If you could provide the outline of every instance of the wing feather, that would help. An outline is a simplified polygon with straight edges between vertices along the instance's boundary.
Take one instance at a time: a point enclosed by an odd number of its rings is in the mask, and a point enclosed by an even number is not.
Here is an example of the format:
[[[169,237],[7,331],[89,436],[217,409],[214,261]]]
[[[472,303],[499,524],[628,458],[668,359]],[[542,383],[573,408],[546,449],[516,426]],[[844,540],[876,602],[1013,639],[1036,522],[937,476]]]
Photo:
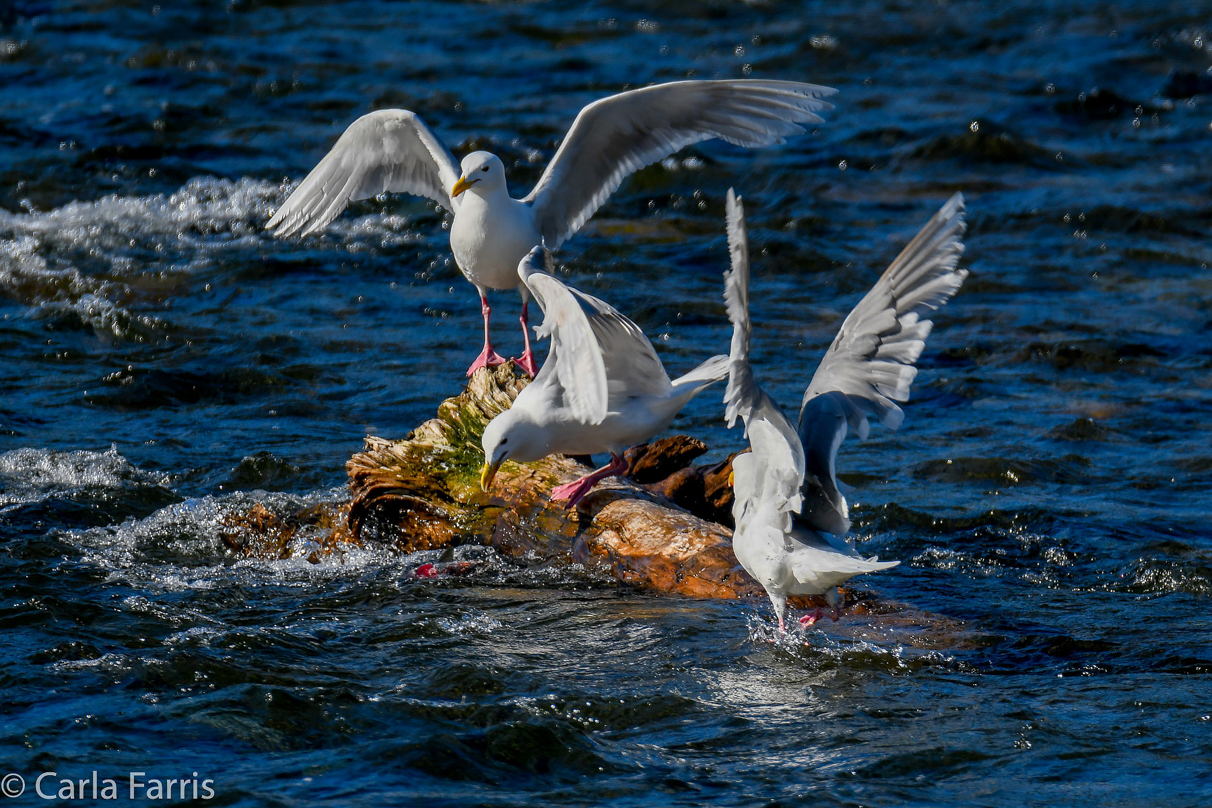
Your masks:
[[[460,176],[459,166],[449,151],[418,115],[406,110],[380,110],[358,118],[342,135],[330,151],[308,175],[265,226],[277,236],[306,235],[321,229],[338,216],[352,200],[364,199],[386,192],[410,193],[427,197],[452,210],[457,206],[448,193]]]
[[[570,288],[571,292],[582,302],[590,326],[602,354],[610,395],[610,409],[616,409],[622,402],[621,397],[635,395],[665,396],[669,394],[672,384],[652,344],[639,326],[605,302],[589,294]]]
[[[551,254],[544,249],[536,247],[519,263],[519,277],[539,303],[545,315],[542,323],[536,330],[537,337],[551,336],[552,344],[548,364],[554,360],[556,376],[563,393],[564,401],[578,420],[591,424],[600,423],[606,416],[608,409],[608,391],[606,369],[597,339],[579,299],[571,290],[548,272],[552,267]]]
[[[725,392],[726,418],[731,427],[738,417],[742,419],[752,448],[752,459],[742,460],[743,456],[734,460],[733,469],[738,513],[757,512],[772,506],[785,533],[790,527],[790,513],[799,509],[804,470],[803,450],[798,435],[777,404],[757,384],[748,360],[751,325],[748,309],[749,268],[747,235],[742,202],[730,187],[726,199],[727,221],[731,268],[725,275],[725,303],[733,329],[729,361],[728,385]],[[786,513],[786,523],[781,522]]]
[[[907,401],[917,370],[915,366],[933,325],[927,316],[947,302],[959,288],[969,273],[956,267],[964,248],[961,239],[965,229],[963,196],[956,193],[891,264],[872,289],[849,314],[806,389],[797,427],[805,452],[804,507],[799,521],[821,531],[843,536],[849,531],[848,506],[837,484],[835,466],[837,451],[851,428],[865,439],[871,416],[893,430],[899,427],[905,416],[898,404]]]
[[[548,248],[555,249],[580,228],[629,174],[686,146],[717,137],[739,146],[756,147],[782,143],[785,137],[804,132],[802,124],[823,122],[817,113],[833,107],[822,99],[837,92],[830,88],[788,81],[729,80],[725,81],[684,81],[661,84],[621,93],[594,102],[581,110],[556,154],[525,201],[533,203],[536,221]]]

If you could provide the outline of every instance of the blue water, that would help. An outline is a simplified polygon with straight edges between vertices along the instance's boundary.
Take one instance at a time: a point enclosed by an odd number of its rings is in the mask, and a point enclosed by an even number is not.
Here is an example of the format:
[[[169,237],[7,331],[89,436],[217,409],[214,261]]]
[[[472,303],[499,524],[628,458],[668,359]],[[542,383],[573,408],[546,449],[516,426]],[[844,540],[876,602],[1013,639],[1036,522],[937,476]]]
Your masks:
[[[222,805],[757,805],[1204,806],[1212,803],[1212,618],[1212,496],[1212,16],[1198,4],[1145,2],[565,3],[17,2],[0,8],[0,774],[21,773],[31,789],[11,804],[37,804],[36,774],[210,779]],[[413,108],[455,149],[489,148],[503,157],[516,196],[529,189],[581,106],[618,89],[689,76],[805,79],[841,90],[825,124],[784,146],[755,152],[706,143],[635,175],[558,256],[571,283],[611,301],[649,332],[673,374],[725,349],[723,197],[730,184],[745,196],[753,247],[756,372],[790,409],[843,317],[901,247],[954,190],[969,198],[968,284],[936,320],[902,430],[847,444],[841,457],[863,550],[904,563],[864,583],[881,597],[936,614],[934,630],[902,632],[858,616],[809,634],[809,645],[771,641],[767,604],[645,597],[583,572],[493,562],[471,577],[417,583],[406,560],[372,550],[326,563],[237,561],[220,543],[219,520],[254,501],[297,504],[341,496],[345,461],[367,434],[401,437],[455,391],[478,346],[479,305],[449,258],[445,217],[426,201],[395,197],[358,203],[317,238],[275,242],[261,226],[350,121],[375,107]],[[726,456],[742,439],[724,429],[718,395],[702,395],[675,424]],[[516,294],[493,298],[501,352],[519,351]]]

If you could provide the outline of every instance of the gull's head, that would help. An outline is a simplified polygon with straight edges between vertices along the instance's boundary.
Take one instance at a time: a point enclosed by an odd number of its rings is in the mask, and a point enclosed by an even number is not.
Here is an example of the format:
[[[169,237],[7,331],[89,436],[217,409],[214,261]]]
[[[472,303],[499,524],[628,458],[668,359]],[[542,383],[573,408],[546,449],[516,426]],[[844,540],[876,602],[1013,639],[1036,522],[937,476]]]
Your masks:
[[[515,401],[515,407],[500,414],[489,423],[485,429],[482,438],[485,462],[481,470],[481,488],[487,490],[503,461],[529,462],[540,459],[550,453],[547,447],[547,438],[543,430],[531,421],[523,410],[516,407]]]
[[[476,151],[464,157],[460,166],[462,174],[451,190],[451,198],[456,197],[469,190],[482,195],[486,192],[507,188],[503,162],[495,155],[484,151]]]

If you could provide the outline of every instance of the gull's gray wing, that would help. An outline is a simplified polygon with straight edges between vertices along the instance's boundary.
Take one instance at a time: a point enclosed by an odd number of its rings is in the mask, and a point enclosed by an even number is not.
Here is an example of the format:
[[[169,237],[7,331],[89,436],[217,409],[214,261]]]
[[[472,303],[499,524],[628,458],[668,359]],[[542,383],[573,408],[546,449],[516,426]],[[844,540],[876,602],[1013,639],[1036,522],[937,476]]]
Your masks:
[[[960,238],[965,230],[963,194],[957,193],[949,200],[893,262],[848,316],[806,389],[800,413],[798,430],[805,452],[807,471],[804,488],[804,506],[800,520],[814,529],[842,536],[849,532],[848,506],[837,485],[835,469],[836,452],[851,427],[864,439],[869,431],[868,417],[873,417],[892,430],[898,428],[904,417],[898,402],[907,402],[918,359],[933,323],[925,318],[952,298],[969,273],[956,267],[964,248]]]
[[[350,201],[368,198],[386,192],[410,193],[427,197],[453,211],[457,208],[449,193],[460,176],[459,166],[449,151],[418,115],[406,110],[380,110],[363,116],[350,125],[330,151],[308,175],[265,226],[279,237],[312,233],[324,227],[343,211]]]
[[[672,384],[650,341],[639,326],[604,301],[575,289],[569,288],[581,301],[602,354],[608,386],[611,409],[616,409],[625,398],[634,395],[666,396],[671,391]]]
[[[671,383],[651,343],[638,326],[602,300],[565,285],[551,274],[553,263],[549,250],[537,246],[519,265],[519,274],[528,289],[534,294],[545,314],[544,322],[535,330],[538,337],[552,336],[551,353],[540,372],[540,376],[553,364],[567,404],[579,418],[591,423],[599,423],[609,410],[618,406],[623,398],[633,395],[668,395]]]
[[[538,301],[545,315],[542,324],[534,329],[538,338],[551,336],[551,348],[540,374],[546,378],[545,372],[552,366],[565,403],[577,419],[590,424],[600,423],[608,412],[608,390],[606,368],[598,341],[580,298],[568,287],[550,273],[554,266],[550,252],[537,246],[520,262],[518,270],[521,280]]]
[[[747,424],[751,449],[753,481],[751,491],[754,505],[747,509],[785,535],[791,530],[792,514],[799,511],[802,503],[803,463],[803,450],[798,439],[780,425],[765,418],[755,418]],[[734,459],[734,481],[736,472]]]
[[[804,132],[801,124],[823,122],[816,113],[833,107],[822,99],[837,92],[830,88],[797,82],[754,80],[698,81],[664,83],[618,94],[597,101],[582,109],[539,181],[525,200],[533,205],[536,223],[548,247],[554,249],[579,229],[629,174],[686,146],[717,137],[739,146],[756,147],[781,143],[788,136]]]

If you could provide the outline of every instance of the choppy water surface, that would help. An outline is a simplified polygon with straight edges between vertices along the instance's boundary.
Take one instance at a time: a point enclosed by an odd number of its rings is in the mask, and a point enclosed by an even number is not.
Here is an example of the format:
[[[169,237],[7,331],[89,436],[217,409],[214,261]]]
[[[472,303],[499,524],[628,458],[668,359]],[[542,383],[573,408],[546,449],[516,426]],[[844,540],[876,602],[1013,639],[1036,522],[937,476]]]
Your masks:
[[[210,777],[223,804],[648,805],[1206,805],[1212,800],[1210,691],[1212,415],[1212,21],[1192,3],[728,3],[598,4],[15,2],[0,17],[0,627],[0,770]],[[969,195],[969,284],[937,320],[904,428],[843,450],[864,547],[905,563],[865,584],[883,595],[947,617],[958,632],[914,645],[852,617],[812,635],[810,646],[771,642],[766,604],[637,597],[593,576],[488,563],[471,577],[419,583],[404,560],[370,553],[331,564],[237,562],[223,553],[217,520],[255,499],[297,503],[331,496],[365,433],[399,437],[456,389],[477,347],[479,307],[449,259],[443,216],[426,202],[400,197],[358,204],[318,238],[276,243],[260,230],[269,213],[355,116],[386,105],[416,109],[460,154],[479,146],[501,153],[517,195],[535,180],[580,106],[610,91],[684,76],[802,79],[839,87],[838,107],[812,135],[760,153],[707,143],[636,175],[560,254],[571,280],[634,316],[677,373],[725,347],[723,197],[731,183],[746,197],[755,252],[756,364],[769,387],[791,406],[843,315],[908,239],[954,189]],[[677,423],[726,454],[741,438],[723,429],[718,395],[703,395]],[[500,349],[516,349],[516,295],[497,296]]]

